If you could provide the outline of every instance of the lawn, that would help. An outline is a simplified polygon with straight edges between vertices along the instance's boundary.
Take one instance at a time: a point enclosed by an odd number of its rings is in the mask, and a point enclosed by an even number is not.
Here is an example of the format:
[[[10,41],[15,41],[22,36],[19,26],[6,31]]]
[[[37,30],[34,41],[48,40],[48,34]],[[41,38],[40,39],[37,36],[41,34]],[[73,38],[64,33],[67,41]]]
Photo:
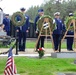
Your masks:
[[[71,64],[73,63],[75,59],[71,59],[65,58],[67,59],[58,58],[44,57],[42,59],[29,57],[14,57],[15,59],[15,63],[17,68],[18,74],[23,75],[57,75],[58,72],[76,72],[76,65],[75,64]],[[0,74],[3,74],[4,69],[6,62],[7,58],[6,57],[4,58],[0,58]]]
[[[26,41],[26,48],[35,48],[36,42],[37,41]],[[43,47],[48,48],[54,48],[52,46],[52,42],[50,41],[46,42],[46,40],[44,44],[45,46]],[[10,46],[11,45],[5,46],[4,46],[1,44],[0,43],[0,48],[9,48]],[[66,47],[66,42],[63,42],[62,45],[62,49],[65,49]]]
[[[14,57],[15,59],[15,63],[17,68],[18,74],[23,75],[57,75],[58,72],[76,72],[76,65],[75,64],[71,64],[73,63],[75,59],[66,59],[68,58],[64,59],[58,58],[44,57],[42,59],[29,57]],[[0,75],[3,75],[3,73],[7,59],[6,57],[2,57],[2,59],[0,56]],[[29,48],[34,48],[36,43],[35,41],[27,41],[26,43],[26,47]],[[52,43],[49,41],[45,43],[45,48],[52,48]],[[63,42],[62,44],[62,48],[66,48],[66,42]],[[7,46],[1,46],[1,47],[5,48],[3,47],[7,48]],[[9,45],[8,47],[10,47]]]
[[[36,42],[34,41],[27,41],[26,43],[26,47],[29,48],[34,48],[36,44]],[[46,42],[46,40],[44,44],[45,46],[43,47],[48,48],[54,48],[52,46],[52,42],[50,41]],[[64,42],[63,41],[62,46],[61,48],[65,49],[66,47],[66,42]]]

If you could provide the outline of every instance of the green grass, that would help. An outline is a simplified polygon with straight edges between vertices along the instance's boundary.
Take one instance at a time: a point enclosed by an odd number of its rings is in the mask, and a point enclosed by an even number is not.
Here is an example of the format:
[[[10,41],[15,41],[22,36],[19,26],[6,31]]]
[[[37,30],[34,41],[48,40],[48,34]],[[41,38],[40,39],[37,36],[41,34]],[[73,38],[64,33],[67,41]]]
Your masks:
[[[26,41],[26,48],[35,48],[36,42],[37,41]],[[45,48],[54,48],[52,46],[52,42],[50,41],[46,42],[45,40],[45,44],[44,42],[45,46]],[[4,46],[1,44],[0,43],[0,48],[9,48],[10,46],[11,45],[7,46]],[[62,45],[62,49],[65,49],[66,47],[66,42],[63,42]]]
[[[34,41],[27,41],[26,44],[26,48],[35,48],[36,42]],[[43,47],[50,49],[48,48],[53,48],[52,43],[50,42],[45,42],[44,44],[45,46]],[[62,49],[66,49],[66,42],[63,42],[61,46]],[[0,48],[9,48],[10,46],[11,45],[5,46],[4,46],[1,44],[0,43]]]
[[[27,41],[26,43],[26,47],[29,48],[35,48],[36,42],[31,41],[33,42],[29,41]],[[49,42],[45,42],[45,46],[43,47],[48,48],[53,48],[51,40],[50,42],[48,41]],[[62,45],[62,47],[60,48],[65,49],[66,47],[66,42],[63,42]]]
[[[75,64],[71,64],[73,63],[75,59],[63,59],[57,58],[45,57],[41,59],[37,58],[23,57],[15,57],[15,63],[17,68],[18,74],[23,75],[56,75],[56,73],[61,72],[76,72],[76,65]],[[0,74],[3,74],[4,68],[5,68],[6,58],[0,58]]]

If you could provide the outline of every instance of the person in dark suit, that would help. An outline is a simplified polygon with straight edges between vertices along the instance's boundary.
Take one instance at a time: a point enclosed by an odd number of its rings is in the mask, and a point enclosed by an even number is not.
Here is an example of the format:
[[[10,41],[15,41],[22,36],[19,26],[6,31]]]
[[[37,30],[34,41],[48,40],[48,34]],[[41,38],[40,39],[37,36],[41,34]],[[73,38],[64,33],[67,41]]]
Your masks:
[[[73,51],[73,47],[72,49],[73,46],[73,43],[74,37],[67,37],[67,50],[69,51]],[[69,30],[67,33],[67,35],[74,35],[74,31]],[[73,13],[69,13],[69,17],[72,17],[73,15]],[[72,22],[70,26],[73,26],[73,24]]]
[[[44,15],[44,10],[43,9],[39,9],[38,11],[38,15],[36,17],[34,22],[34,26],[37,37],[39,36],[39,31],[37,27],[37,21],[38,21],[40,17]],[[36,49],[36,51],[40,48],[38,47],[44,47],[44,42],[45,36],[40,36],[40,37],[37,44]],[[40,42],[41,42],[41,46],[40,46]]]
[[[6,32],[9,37],[10,35],[10,21],[9,14],[5,14],[5,18],[3,19],[4,29],[5,33]]]
[[[29,25],[29,16],[25,14],[25,8],[22,8],[20,9],[24,16],[26,20],[26,22],[24,23],[25,24],[16,28],[17,33],[19,42],[19,51],[25,51],[26,45],[26,39],[28,31]],[[17,17],[18,22],[19,21],[19,17]]]
[[[57,51],[58,51],[58,47],[60,42],[60,38],[62,33],[62,30],[65,30],[65,26],[60,18],[60,12],[56,12],[54,15],[55,17],[53,21],[53,25],[55,22],[56,25],[55,30],[53,32],[53,36],[54,46],[54,50]]]

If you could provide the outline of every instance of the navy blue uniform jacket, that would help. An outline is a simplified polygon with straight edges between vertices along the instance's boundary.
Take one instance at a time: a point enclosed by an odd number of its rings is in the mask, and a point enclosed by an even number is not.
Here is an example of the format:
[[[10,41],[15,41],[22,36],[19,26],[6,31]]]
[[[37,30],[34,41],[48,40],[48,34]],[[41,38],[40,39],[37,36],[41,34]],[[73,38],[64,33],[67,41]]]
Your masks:
[[[61,19],[57,19],[55,18],[56,27],[53,33],[54,34],[62,34],[62,30],[65,30],[65,26],[62,22]]]
[[[39,14],[38,16],[36,16],[34,23],[34,28],[36,32],[37,26],[37,21],[39,20],[40,16]]]
[[[4,27],[5,25],[4,30],[5,30],[7,31],[5,32],[10,31],[10,19],[6,18],[4,18],[3,21]]]
[[[26,22],[23,24],[25,25],[23,25],[19,27],[16,27],[16,29],[22,32],[26,32],[26,29],[27,31],[30,24],[29,21],[29,16],[25,15]],[[20,17],[17,17],[17,21],[20,21]],[[20,27],[22,28],[20,30]]]

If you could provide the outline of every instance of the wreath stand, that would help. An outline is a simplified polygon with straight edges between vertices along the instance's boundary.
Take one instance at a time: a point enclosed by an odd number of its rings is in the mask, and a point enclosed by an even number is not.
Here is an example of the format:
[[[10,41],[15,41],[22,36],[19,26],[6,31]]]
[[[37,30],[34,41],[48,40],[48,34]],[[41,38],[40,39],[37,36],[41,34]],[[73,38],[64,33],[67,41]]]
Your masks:
[[[50,27],[50,24],[48,18],[44,18],[44,20],[42,24],[42,25],[38,38],[36,42],[35,49],[37,46],[37,44],[39,40],[40,36],[46,36],[46,43],[47,41],[47,37],[49,36],[52,40],[52,47],[54,48],[53,44],[54,46],[53,42],[52,33],[52,31]],[[42,34],[44,29],[45,33],[46,34]],[[48,35],[48,30],[47,32],[48,28],[50,33]],[[45,23],[45,24],[44,25],[44,23]],[[44,26],[45,26],[45,27],[44,28]]]
[[[61,41],[62,44],[62,40],[63,41],[65,37],[74,37],[74,52],[61,52],[51,53],[51,57],[58,58],[76,58],[76,20],[72,19],[64,35]],[[73,22],[74,30],[74,35],[67,35],[68,30],[69,30],[71,22],[72,24]]]
[[[25,25],[23,24],[27,21],[26,20],[23,14],[23,13],[18,11],[18,12],[13,13],[12,17],[11,18],[12,24],[19,27],[20,26]],[[18,55],[18,42],[17,31],[15,36],[16,40],[16,55]],[[15,20],[17,19],[17,15],[18,16],[21,18],[20,21]]]
[[[71,20],[71,21],[67,29],[67,30],[64,35],[61,41],[62,42],[63,41],[65,37],[74,37],[74,50],[76,53],[76,20],[72,19],[74,20]],[[72,35],[67,35],[68,30],[69,30],[71,22],[72,24],[73,22],[74,30],[74,36]]]

